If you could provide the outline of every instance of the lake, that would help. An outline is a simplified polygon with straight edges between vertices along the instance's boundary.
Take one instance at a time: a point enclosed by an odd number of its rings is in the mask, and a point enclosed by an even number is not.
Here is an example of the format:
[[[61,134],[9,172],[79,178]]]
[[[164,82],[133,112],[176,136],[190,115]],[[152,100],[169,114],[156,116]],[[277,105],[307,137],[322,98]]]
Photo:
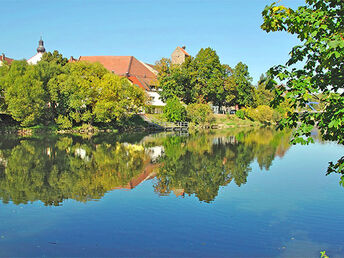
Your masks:
[[[93,136],[41,135],[26,137],[2,135],[0,142],[0,257],[29,256],[57,256],[186,257],[320,257],[321,250],[331,257],[344,257],[344,189],[340,184],[340,174],[325,175],[329,161],[337,161],[344,153],[343,146],[317,139],[315,144],[305,146],[289,144],[290,131],[277,132],[268,128],[258,129],[228,130],[194,134],[183,133],[139,134],[105,134]]]

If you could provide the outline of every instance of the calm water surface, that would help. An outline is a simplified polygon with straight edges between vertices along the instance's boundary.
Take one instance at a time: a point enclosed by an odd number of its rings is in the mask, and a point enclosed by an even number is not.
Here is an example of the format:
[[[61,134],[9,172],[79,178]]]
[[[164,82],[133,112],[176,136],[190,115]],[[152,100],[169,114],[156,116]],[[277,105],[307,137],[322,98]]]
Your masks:
[[[0,138],[0,257],[27,256],[92,256],[187,257],[318,257],[323,249],[331,257],[344,257],[344,188],[339,184],[340,174],[325,175],[329,161],[335,161],[343,155],[344,147],[335,144],[318,141],[310,146],[289,146],[290,132],[276,132],[269,129],[238,131],[218,131],[206,134],[186,135],[161,134],[153,135],[104,135],[85,138],[74,136],[41,136],[21,138],[6,136]]]

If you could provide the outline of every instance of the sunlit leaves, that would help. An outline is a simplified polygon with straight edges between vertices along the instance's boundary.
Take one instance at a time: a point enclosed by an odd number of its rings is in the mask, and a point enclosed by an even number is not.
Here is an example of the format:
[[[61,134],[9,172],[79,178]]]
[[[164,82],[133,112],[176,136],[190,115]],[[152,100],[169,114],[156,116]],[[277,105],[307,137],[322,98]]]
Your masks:
[[[274,3],[264,9],[263,14],[264,22],[261,27],[266,31],[286,31],[296,35],[302,44],[293,48],[286,66],[277,66],[270,69],[269,74],[285,85],[280,87],[283,91],[275,89],[276,96],[274,102],[275,107],[286,98],[290,100],[292,105],[298,112],[291,113],[288,119],[281,120],[280,127],[289,126],[295,127],[301,122],[295,134],[294,142],[306,143],[311,142],[310,138],[304,139],[309,136],[311,128],[317,126],[320,130],[324,139],[343,143],[344,128],[343,123],[344,96],[342,91],[344,87],[344,2],[340,0],[307,0],[305,6],[301,6],[296,10],[292,10]],[[306,106],[308,101],[321,94],[322,109],[312,113],[307,110]],[[276,88],[276,80],[268,83],[270,88]],[[339,169],[339,163],[336,168]]]

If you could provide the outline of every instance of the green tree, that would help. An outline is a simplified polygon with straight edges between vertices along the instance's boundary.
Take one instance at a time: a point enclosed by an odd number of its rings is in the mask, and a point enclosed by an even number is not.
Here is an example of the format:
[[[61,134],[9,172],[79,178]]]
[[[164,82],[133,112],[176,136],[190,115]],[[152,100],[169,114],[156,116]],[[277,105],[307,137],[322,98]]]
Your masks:
[[[215,105],[222,106],[224,102],[225,98],[225,94],[224,81],[226,75],[224,67],[220,62],[219,56],[217,55],[216,51],[208,47],[200,50],[196,56],[193,61],[192,66],[194,73],[191,79],[197,93],[197,97],[205,99],[207,102],[211,102]]]
[[[270,90],[266,89],[267,78],[268,77],[263,74],[262,74],[258,82],[258,85],[254,93],[254,98],[255,106],[264,105],[269,105],[269,104],[273,99],[274,98],[273,94]]]
[[[196,124],[201,124],[201,125],[212,122],[213,117],[213,112],[211,108],[208,104],[200,103],[192,103],[194,104],[189,104],[187,107],[187,116],[189,120]]]
[[[241,62],[239,62],[235,67],[233,71],[233,78],[236,86],[237,94],[237,102],[239,105],[246,106],[252,106],[254,103],[254,89],[251,83],[252,79],[249,74],[247,65]]]
[[[166,119],[170,122],[178,122],[185,121],[186,117],[186,110],[182,103],[179,101],[177,97],[173,97],[168,99],[166,105],[163,110],[164,115]]]
[[[176,96],[186,104],[195,103],[201,99],[211,102],[215,105],[223,106],[226,102],[226,96],[228,92],[226,91],[225,82],[228,76],[228,70],[226,66],[222,65],[216,51],[210,48],[202,48],[198,53],[195,58],[190,57],[186,59],[184,63],[180,65],[173,65],[170,60],[164,58],[155,64],[159,72],[158,77],[159,86],[162,90],[161,94],[163,101]]]
[[[76,124],[85,123],[93,124],[95,122],[102,122],[106,123],[128,117],[137,112],[144,106],[145,98],[144,92],[134,85],[130,84],[128,80],[117,76],[108,72],[100,63],[75,62],[77,63],[68,63],[64,68],[64,72],[58,76],[53,80],[49,81],[48,87],[54,109],[58,115],[57,122],[63,127],[69,127]]]
[[[31,126],[41,122],[45,113],[47,96],[46,92],[43,87],[43,83],[38,76],[37,69],[35,66],[28,65],[24,59],[23,61],[13,61],[7,74],[2,80],[5,91],[4,95],[8,113],[16,120],[20,122],[24,126]]]
[[[158,75],[158,86],[162,89],[161,94],[162,99],[165,101],[176,96],[182,100],[186,104],[195,102],[197,98],[196,93],[191,81],[192,72],[191,67],[192,58],[190,57],[181,65],[172,65],[170,59],[164,58],[157,62],[156,66],[159,72]]]
[[[6,64],[2,64],[2,66],[0,66],[0,112],[6,112],[7,106],[6,108],[5,97],[5,90],[6,76],[9,71],[10,67],[10,66]]]
[[[49,52],[44,53],[40,62],[45,62],[52,63],[63,66],[67,64],[68,63],[68,59],[63,57],[62,53],[61,55],[57,50],[54,50],[53,53]]]
[[[131,116],[133,114],[137,114],[142,108],[145,104],[145,97],[144,93],[140,88],[133,85],[125,78],[121,78],[109,73],[104,75],[100,83],[96,87],[97,91],[97,95],[95,104],[92,112],[95,116],[95,120],[98,122],[110,122],[117,119],[121,120]]]
[[[311,133],[312,129],[317,126],[325,140],[331,140],[343,144],[344,140],[344,93],[340,91],[344,86],[344,2],[340,0],[306,0],[306,4],[295,10],[284,6],[279,6],[275,3],[265,8],[262,14],[264,19],[262,27],[266,32],[277,31],[284,31],[296,35],[300,41],[300,45],[293,47],[286,65],[279,65],[270,69],[269,73],[273,78],[268,85],[275,90],[275,106],[288,99],[293,108],[305,109],[310,99],[319,93],[323,96],[322,102],[326,103],[322,112],[316,113],[306,112],[290,112],[288,118],[282,120],[280,124],[281,128],[288,126],[295,127],[300,120],[301,124],[294,134],[294,143],[307,143],[312,142]],[[336,164],[330,163],[329,171],[344,172],[344,156]],[[284,83],[277,88],[277,79]],[[301,137],[308,136],[307,140]]]

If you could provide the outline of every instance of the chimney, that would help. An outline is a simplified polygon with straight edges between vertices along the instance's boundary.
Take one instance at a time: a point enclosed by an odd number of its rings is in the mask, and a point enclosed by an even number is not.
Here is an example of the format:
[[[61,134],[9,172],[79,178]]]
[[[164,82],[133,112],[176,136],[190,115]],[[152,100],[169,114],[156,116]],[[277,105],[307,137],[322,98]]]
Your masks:
[[[5,55],[6,54],[2,53],[2,61],[5,61]]]
[[[186,47],[187,46],[182,46],[182,50],[183,48],[185,51]]]

